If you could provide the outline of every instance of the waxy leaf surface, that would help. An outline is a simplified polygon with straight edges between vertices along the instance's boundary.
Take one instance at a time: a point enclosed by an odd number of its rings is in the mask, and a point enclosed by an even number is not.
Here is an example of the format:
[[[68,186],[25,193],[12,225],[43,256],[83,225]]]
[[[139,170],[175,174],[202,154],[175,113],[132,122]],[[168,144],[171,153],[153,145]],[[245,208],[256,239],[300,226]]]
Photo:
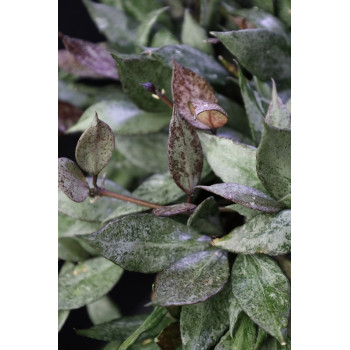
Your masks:
[[[152,214],[137,215],[128,216],[110,223],[96,233],[80,236],[83,239],[87,241],[106,258],[121,266],[126,270],[147,273],[152,273],[160,271],[185,256],[194,252],[203,250],[210,247],[210,240],[207,236],[200,235],[194,230],[169,218],[157,217]]]
[[[161,272],[157,276],[155,284],[154,297],[154,304],[163,306],[192,304],[204,301],[220,291],[228,280],[229,274],[229,270],[227,254],[221,250],[211,249],[204,251],[196,252],[183,258]]]
[[[106,295],[101,298],[87,305],[87,311],[91,322],[95,325],[107,322],[122,317],[121,313],[116,305],[113,301],[109,296]]]

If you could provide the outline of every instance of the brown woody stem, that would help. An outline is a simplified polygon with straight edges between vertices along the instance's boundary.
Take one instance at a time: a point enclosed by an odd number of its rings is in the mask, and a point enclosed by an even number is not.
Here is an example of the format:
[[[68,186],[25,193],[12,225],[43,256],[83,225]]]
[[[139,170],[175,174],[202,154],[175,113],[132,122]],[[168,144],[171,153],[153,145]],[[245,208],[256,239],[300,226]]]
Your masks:
[[[172,109],[173,109],[173,104],[164,94],[160,93],[158,94],[157,94],[160,99]]]

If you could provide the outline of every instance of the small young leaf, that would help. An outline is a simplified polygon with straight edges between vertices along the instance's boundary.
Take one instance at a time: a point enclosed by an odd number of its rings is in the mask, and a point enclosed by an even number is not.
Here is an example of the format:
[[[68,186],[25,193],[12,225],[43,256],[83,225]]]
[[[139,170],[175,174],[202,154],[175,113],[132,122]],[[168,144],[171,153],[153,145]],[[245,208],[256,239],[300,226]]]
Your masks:
[[[273,215],[265,214],[257,215],[246,223],[245,225],[237,227],[227,235],[213,241],[213,245],[231,252],[247,254],[262,253],[274,256],[285,254],[290,252],[291,246],[291,210],[285,210]]]
[[[86,179],[83,173],[76,163],[67,158],[58,158],[58,185],[60,189],[64,192],[66,196],[76,203],[80,203],[84,201],[89,195],[89,187]]]
[[[89,77],[93,76],[110,78],[115,80],[119,80],[118,72],[116,66],[115,62],[110,54],[104,46],[100,44],[96,44],[83,40],[70,37],[66,35],[60,34],[60,39],[61,37],[63,43],[70,54],[73,55],[74,59],[80,63],[83,67],[87,67],[91,72]],[[67,66],[67,53],[63,58],[61,53],[61,64],[63,63]],[[73,62],[73,68],[74,66],[74,60]]]
[[[69,315],[70,311],[71,310],[58,310],[58,332],[60,331],[67,319]]]
[[[104,122],[99,119],[96,112],[94,120],[81,136],[78,141],[75,152],[77,162],[82,169],[92,175],[97,175],[108,163],[113,153],[115,145],[114,134],[110,127]]]
[[[192,214],[195,209],[196,209],[196,205],[191,203],[180,203],[174,205],[168,206],[161,208],[153,209],[153,213],[157,216],[172,216],[180,214],[188,214],[188,215]]]
[[[101,298],[87,305],[87,311],[91,322],[95,325],[107,322],[121,317],[121,313],[118,308],[109,296],[106,295]]]
[[[240,305],[244,311],[257,325],[276,338],[281,344],[285,342],[283,332],[284,334],[288,323],[288,317],[290,309],[290,287],[288,279],[283,273],[275,261],[265,255],[239,255],[234,263],[232,270],[232,290]]]
[[[229,276],[229,268],[227,255],[223,250],[210,249],[210,250],[194,253],[187,256],[178,261],[158,274],[155,282],[154,299],[153,304],[164,306],[194,304],[206,300],[221,290],[227,281]],[[215,269],[215,274],[212,273]]]
[[[79,308],[100,298],[111,290],[120,278],[123,272],[123,269],[107,260],[101,257],[97,257],[86,261],[78,265],[73,266],[63,273],[59,275],[58,282],[58,309],[68,310]]]
[[[204,302],[193,305],[186,305],[182,307],[180,322],[181,336],[183,344],[183,350],[207,350],[211,348],[220,340],[220,338],[227,328],[229,320],[228,315],[228,306],[229,299],[228,297],[231,292],[230,284],[226,284],[223,290]]]
[[[169,132],[168,151],[169,169],[175,183],[188,195],[192,195],[196,185],[199,183],[203,166],[203,155],[200,141],[196,132],[192,126],[183,118],[174,106],[172,119],[170,125]]]
[[[128,216],[112,222],[97,232],[92,234],[80,236],[83,239],[88,242],[98,251],[108,259],[121,266],[127,270],[145,273],[152,273],[160,271],[185,256],[194,252],[200,251],[210,247],[210,241],[209,237],[200,235],[194,230],[186,226],[168,218],[157,217],[150,214]]]
[[[248,186],[244,186],[236,183],[221,183],[208,186],[197,186],[197,187],[218,195],[224,198],[232,201],[242,205],[246,207],[266,213],[276,213],[280,211],[284,208],[283,205],[264,193],[253,188]]]

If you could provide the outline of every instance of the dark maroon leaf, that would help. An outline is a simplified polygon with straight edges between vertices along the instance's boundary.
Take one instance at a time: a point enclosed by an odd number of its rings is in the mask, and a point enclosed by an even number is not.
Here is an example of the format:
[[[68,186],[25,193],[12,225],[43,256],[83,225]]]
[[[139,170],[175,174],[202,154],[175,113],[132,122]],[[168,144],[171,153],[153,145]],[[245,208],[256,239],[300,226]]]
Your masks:
[[[161,349],[166,350],[176,350],[182,344],[181,337],[180,328],[180,324],[179,322],[175,322],[163,329],[163,330],[157,338],[156,343]]]
[[[59,132],[63,133],[69,128],[75,124],[83,113],[82,110],[81,110],[69,103],[58,100],[58,128]]]
[[[153,209],[153,213],[157,216],[171,216],[179,214],[192,214],[196,208],[196,204],[186,203],[179,203],[181,204],[177,204],[161,208]]]
[[[203,165],[203,154],[199,138],[195,130],[177,111],[175,107],[174,108],[169,130],[168,153],[169,169],[175,183],[188,195],[192,195],[196,185],[199,183]]]

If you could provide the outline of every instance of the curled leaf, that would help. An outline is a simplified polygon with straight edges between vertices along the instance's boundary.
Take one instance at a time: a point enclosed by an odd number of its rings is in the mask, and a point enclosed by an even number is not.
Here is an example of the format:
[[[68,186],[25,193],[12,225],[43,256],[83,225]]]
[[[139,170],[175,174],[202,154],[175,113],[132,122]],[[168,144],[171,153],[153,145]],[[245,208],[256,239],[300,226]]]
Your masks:
[[[179,214],[192,214],[195,209],[196,209],[196,205],[191,203],[179,203],[181,204],[177,204],[161,208],[153,209],[153,213],[157,216],[171,216]]]
[[[76,147],[75,154],[78,165],[87,172],[92,175],[97,175],[108,163],[112,156],[115,145],[114,134],[110,127],[104,122],[99,119],[96,112],[94,119],[90,125],[81,136]]]

